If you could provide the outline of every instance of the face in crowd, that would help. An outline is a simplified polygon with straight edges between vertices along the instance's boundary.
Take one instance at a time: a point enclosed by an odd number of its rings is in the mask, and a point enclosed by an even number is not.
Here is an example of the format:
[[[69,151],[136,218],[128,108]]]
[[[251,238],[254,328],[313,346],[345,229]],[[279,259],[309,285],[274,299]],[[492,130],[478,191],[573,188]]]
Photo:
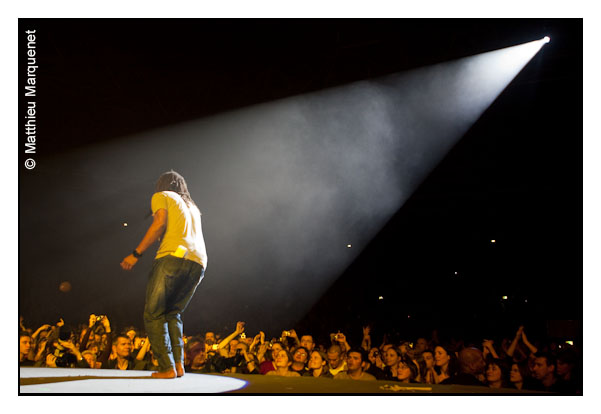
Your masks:
[[[486,370],[486,378],[488,383],[499,383],[501,380],[502,373],[501,369],[497,364],[493,363],[489,363]]]
[[[520,371],[518,364],[512,364],[510,372],[510,381],[513,383],[519,383],[523,382],[523,378]]]
[[[415,349],[415,350],[417,353],[421,353],[428,348],[428,344],[426,339],[424,338],[418,338],[416,342]]]
[[[300,340],[300,345],[305,348],[310,352],[314,349],[315,345],[313,338],[311,335],[303,335]]]
[[[210,346],[216,343],[216,338],[214,333],[212,332],[207,332],[205,335],[205,343]]]
[[[319,352],[315,351],[311,353],[311,354],[308,365],[308,368],[313,370],[321,368],[325,366],[326,362],[326,361],[322,359],[322,357]]]
[[[123,358],[127,358],[131,355],[132,347],[132,343],[130,337],[119,337],[115,345],[113,345],[113,350],[118,357]]]
[[[307,364],[306,363],[308,359],[308,355],[305,349],[301,348],[299,348],[294,352],[293,357],[294,362],[305,364]]]
[[[410,367],[407,362],[399,361],[397,368],[397,379],[401,381],[407,381],[411,380],[412,372]]]
[[[273,359],[275,361],[277,354],[282,350],[283,350],[282,346],[278,343],[274,343],[271,349],[272,360]]]
[[[276,355],[275,362],[275,366],[278,368],[282,368],[289,367],[292,363],[289,359],[288,352],[282,349]]]
[[[422,353],[422,356],[424,360],[426,367],[426,369],[429,369],[434,367],[434,355],[431,353],[433,352],[426,351]]]
[[[342,363],[343,362],[342,357],[340,352],[336,351],[328,351],[327,355],[328,361],[329,364],[332,369],[335,369],[339,367]]]
[[[400,356],[397,350],[392,347],[388,349],[387,349],[384,355],[384,362],[387,366],[392,367],[398,364],[399,360],[400,360]]]
[[[346,360],[348,368],[348,372],[353,373],[360,371],[362,368],[363,363],[361,354],[357,352],[352,352],[352,351],[347,354],[347,358]]]
[[[24,356],[27,356],[31,349],[31,337],[27,336],[21,336],[19,340],[19,344],[20,354]]]
[[[449,361],[450,361],[450,357],[446,350],[442,347],[438,346],[435,349],[434,359],[436,366],[438,366],[442,367],[448,365]]]
[[[537,357],[534,362],[533,373],[534,378],[541,380],[554,375],[555,367],[554,365],[548,365],[546,357]]]

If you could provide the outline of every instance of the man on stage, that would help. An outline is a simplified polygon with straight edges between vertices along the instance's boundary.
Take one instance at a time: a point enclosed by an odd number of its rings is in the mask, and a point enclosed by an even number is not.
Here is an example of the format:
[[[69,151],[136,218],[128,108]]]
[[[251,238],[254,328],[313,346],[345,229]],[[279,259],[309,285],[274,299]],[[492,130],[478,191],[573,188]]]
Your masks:
[[[145,251],[156,241],[162,237],[149,277],[146,292],[144,315],[145,329],[151,344],[153,352],[159,363],[159,372],[153,373],[151,377],[167,379],[184,376],[183,333],[183,325],[181,315],[187,306],[204,275],[207,263],[207,255],[201,227],[201,214],[189,193],[184,178],[175,171],[163,173],[159,178],[151,202],[153,221],[139,245],[121,263],[121,267],[126,270],[131,270]]]

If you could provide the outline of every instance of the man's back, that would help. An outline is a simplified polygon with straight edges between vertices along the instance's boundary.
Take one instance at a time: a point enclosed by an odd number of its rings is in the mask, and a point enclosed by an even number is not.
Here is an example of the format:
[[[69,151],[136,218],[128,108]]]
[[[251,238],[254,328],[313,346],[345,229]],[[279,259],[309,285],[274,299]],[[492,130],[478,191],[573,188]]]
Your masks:
[[[185,258],[191,260],[200,264],[206,269],[207,259],[206,249],[203,236],[201,222],[201,214],[197,207],[191,203],[187,204],[180,195],[172,191],[162,191],[154,194],[151,202],[151,206],[153,214],[160,209],[165,209],[167,212],[167,226],[156,255],[156,259],[175,253],[180,245],[187,249]]]

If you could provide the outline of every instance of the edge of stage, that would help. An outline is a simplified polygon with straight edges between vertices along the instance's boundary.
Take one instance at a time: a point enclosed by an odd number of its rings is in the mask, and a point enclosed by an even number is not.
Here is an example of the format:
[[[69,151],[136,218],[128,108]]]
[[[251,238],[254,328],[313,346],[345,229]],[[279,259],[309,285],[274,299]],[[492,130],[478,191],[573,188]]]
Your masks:
[[[42,368],[20,367],[19,374],[19,395],[62,394],[208,394],[253,394],[258,395],[281,394],[301,394],[308,395],[331,394],[342,395],[346,394],[361,395],[372,394],[455,395],[518,395],[549,394],[534,392],[523,392],[511,389],[493,390],[485,387],[452,385],[405,384],[389,381],[370,381],[336,380],[324,378],[292,377],[234,374],[204,374],[186,373],[183,378],[161,380],[150,378],[150,371],[53,368]]]

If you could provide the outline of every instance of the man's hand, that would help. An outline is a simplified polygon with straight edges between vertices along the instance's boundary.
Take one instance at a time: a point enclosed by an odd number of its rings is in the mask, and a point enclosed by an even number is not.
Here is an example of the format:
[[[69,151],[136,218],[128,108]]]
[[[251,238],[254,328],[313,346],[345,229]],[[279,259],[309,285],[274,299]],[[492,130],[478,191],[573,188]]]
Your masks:
[[[236,333],[239,334],[243,333],[244,331],[245,322],[238,321],[236,325]]]
[[[126,270],[130,270],[134,267],[138,260],[139,259],[132,255],[134,254],[131,254],[126,257],[123,260],[120,264],[123,269]]]

